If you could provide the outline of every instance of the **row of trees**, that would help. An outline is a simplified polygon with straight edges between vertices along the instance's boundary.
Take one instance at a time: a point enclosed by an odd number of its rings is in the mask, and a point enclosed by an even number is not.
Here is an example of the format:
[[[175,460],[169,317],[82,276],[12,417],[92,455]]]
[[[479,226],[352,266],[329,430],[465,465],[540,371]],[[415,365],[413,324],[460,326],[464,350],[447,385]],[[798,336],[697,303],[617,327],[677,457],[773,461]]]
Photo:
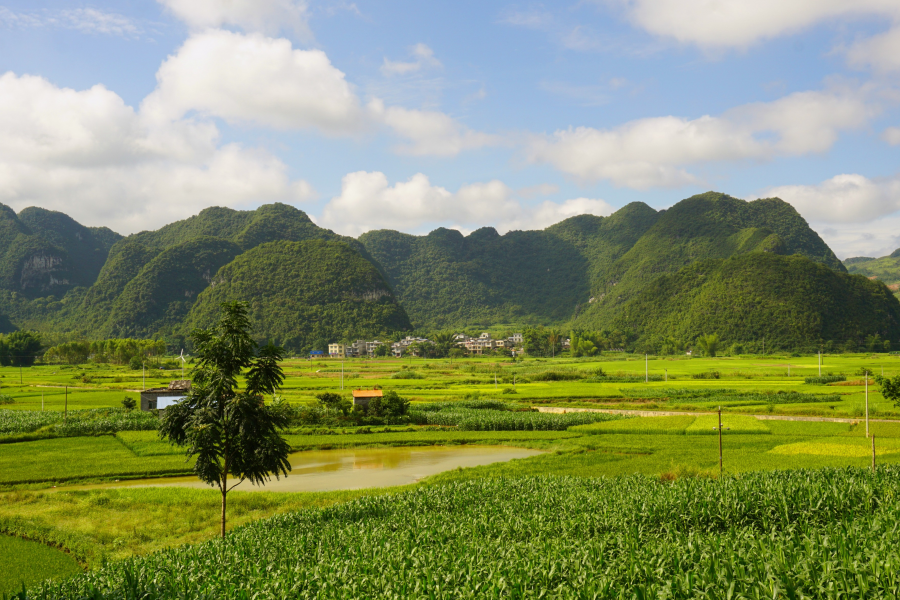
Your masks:
[[[81,364],[91,361],[102,363],[129,364],[137,357],[139,367],[141,358],[152,357],[157,358],[166,354],[167,348],[165,341],[161,340],[151,340],[124,338],[116,339],[89,341],[73,341],[57,345],[46,350],[43,359],[46,363]]]

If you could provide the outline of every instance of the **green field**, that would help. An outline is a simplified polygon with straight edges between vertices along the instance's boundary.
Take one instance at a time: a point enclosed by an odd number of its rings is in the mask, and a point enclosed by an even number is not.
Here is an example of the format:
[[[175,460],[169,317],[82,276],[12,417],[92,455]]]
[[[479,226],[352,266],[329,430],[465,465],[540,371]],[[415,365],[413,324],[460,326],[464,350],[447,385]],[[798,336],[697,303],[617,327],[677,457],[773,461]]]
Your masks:
[[[594,359],[536,359],[498,363],[488,359],[345,361],[344,388],[379,385],[413,399],[413,412],[435,402],[449,403],[445,411],[429,412],[435,426],[359,427],[348,421],[335,427],[313,425],[296,428],[285,436],[294,451],[380,446],[475,444],[519,446],[548,450],[532,458],[440,473],[412,487],[312,494],[234,492],[229,501],[229,529],[238,528],[234,543],[250,549],[272,519],[302,537],[304,519],[319,519],[322,507],[334,506],[336,520],[377,509],[382,516],[359,523],[376,531],[381,517],[398,548],[423,548],[421,561],[405,550],[382,555],[362,530],[357,552],[386,561],[367,579],[353,576],[351,595],[370,595],[379,576],[405,568],[410,587],[397,594],[446,596],[453,587],[447,582],[440,592],[416,565],[434,561],[453,585],[465,585],[467,573],[483,573],[481,594],[568,596],[581,569],[600,567],[579,553],[582,567],[565,569],[573,549],[557,541],[554,526],[575,532],[573,521],[550,526],[545,508],[524,509],[520,504],[534,492],[547,507],[566,506],[571,494],[608,516],[610,510],[597,495],[609,485],[641,490],[646,499],[667,494],[665,486],[710,486],[719,478],[718,418],[715,414],[619,418],[553,431],[583,417],[457,409],[458,400],[501,400],[509,408],[540,406],[707,412],[722,406],[723,484],[751,478],[770,491],[787,477],[774,472],[801,469],[867,469],[871,463],[871,441],[865,437],[863,370],[900,374],[900,358],[886,355],[826,356],[823,372],[843,373],[848,381],[830,385],[807,385],[804,378],[818,373],[817,357],[655,358],[646,363],[650,374],[663,374],[663,381],[645,383],[643,357],[605,356]],[[77,434],[97,423],[74,426],[82,410],[115,408],[141,387],[140,373],[99,364],[75,369],[41,366],[21,370],[0,367],[2,390],[15,400],[0,409],[40,411],[42,393],[46,417],[24,411],[0,421],[0,465],[0,531],[66,548],[70,555],[42,546],[38,547],[97,569],[108,559],[118,561],[58,593],[75,597],[87,582],[116,581],[133,557],[146,557],[132,566],[147,590],[172,590],[150,573],[166,560],[203,561],[215,535],[220,498],[215,491],[166,488],[88,489],[83,484],[191,473],[181,450],[159,440],[155,431],[133,431],[128,416],[113,412],[91,437]],[[615,597],[609,590],[642,582],[647,592],[660,593],[660,573],[675,581],[673,561],[687,561],[705,574],[696,583],[711,586],[702,553],[710,550],[712,529],[703,524],[680,530],[670,543],[696,544],[696,550],[683,555],[628,533],[610,537],[602,527],[586,537],[585,553],[615,547],[606,569],[592,580],[612,587],[595,589],[598,597]],[[319,391],[340,391],[340,361],[286,361],[287,379],[282,396],[296,406],[310,405]],[[727,528],[718,542],[739,553],[771,561],[771,552],[798,553],[793,541],[755,526]],[[451,507],[471,501],[498,520],[518,506],[519,515],[481,541],[462,542],[455,532],[474,517]],[[895,477],[892,465],[900,462],[900,423],[871,421],[879,467]],[[524,558],[500,563],[474,558],[467,568],[448,558],[470,552],[499,553],[490,538],[533,530],[532,542],[509,545]],[[836,513],[806,531],[810,540],[821,540],[834,528],[881,527],[878,515]],[[321,597],[339,597],[329,573],[341,570],[357,574],[363,563],[326,553],[317,577],[323,587],[302,588]],[[377,497],[397,497],[418,529],[397,528]],[[900,417],[900,410],[884,401],[873,384],[868,391],[871,418]],[[854,422],[814,422],[756,419],[753,415],[805,415],[848,418]],[[566,573],[526,589],[518,588],[526,572]],[[636,545],[658,568],[652,573],[620,549]],[[833,486],[858,485],[864,470],[829,476]],[[181,376],[180,371],[155,372],[146,384],[158,386]],[[272,561],[301,547],[280,541],[271,546]],[[237,583],[228,590],[204,583],[212,595],[241,598]],[[65,573],[35,566],[29,582]],[[332,543],[341,543],[348,531],[325,524]],[[735,584],[735,590],[759,591],[749,574]],[[879,574],[862,570],[864,585],[885,585]],[[851,535],[854,553],[880,551]],[[447,530],[424,515],[434,501]],[[817,549],[806,564],[807,576],[821,566]],[[626,384],[595,377],[599,368],[607,375],[634,381]],[[443,551],[430,542],[442,536],[453,542]],[[779,488],[768,497],[756,495],[751,502],[764,503],[788,488]],[[419,377],[395,380],[393,373],[413,370]],[[67,392],[70,418],[59,426]],[[506,497],[524,485],[521,502]],[[741,545],[763,535],[767,545]],[[620,519],[639,518],[618,508]],[[759,574],[749,560],[740,567]],[[799,566],[781,572],[798,577]],[[28,419],[53,425],[27,426]],[[588,518],[581,508],[571,518]],[[795,505],[813,501],[801,495]],[[203,588],[191,578],[190,590]],[[504,430],[526,427],[551,430]],[[281,576],[280,585],[295,585]]]
[[[62,551],[37,542],[24,540],[6,535],[0,535],[0,592],[4,593],[22,589],[23,584],[30,587],[46,579],[54,579],[70,577],[83,571],[74,558]]]
[[[253,523],[226,538],[114,563],[60,584],[48,583],[36,592],[55,598],[449,598],[474,597],[555,598],[884,598],[896,596],[900,558],[896,537],[900,469],[890,468],[877,474],[845,469],[746,475],[725,480],[683,479],[671,483],[640,476],[609,479],[558,477],[488,479],[414,488],[395,495],[363,498],[326,508],[289,513]]]
[[[354,387],[382,386],[421,402],[451,400],[469,395],[497,398],[526,405],[546,405],[673,410],[707,410],[722,404],[731,412],[794,414],[847,417],[861,417],[865,406],[861,370],[889,375],[900,374],[900,357],[884,354],[824,355],[822,373],[844,374],[852,385],[806,385],[803,378],[818,375],[817,356],[757,356],[706,358],[674,357],[650,357],[646,364],[648,374],[665,377],[669,380],[644,383],[645,367],[644,356],[610,354],[592,358],[528,358],[514,362],[488,358],[452,359],[348,359],[344,361],[344,394]],[[21,375],[14,367],[0,367],[0,392],[11,395],[16,402],[1,408],[40,410],[42,394],[46,410],[63,411],[68,386],[68,409],[116,407],[127,394],[134,399],[142,386],[141,372],[113,365],[51,366],[24,368]],[[281,395],[293,404],[313,403],[316,392],[341,390],[341,361],[333,358],[314,361],[289,359],[284,365],[287,378]],[[775,392],[840,395],[836,402],[779,404]],[[870,391],[870,413],[880,417],[900,417],[900,410],[883,401],[872,385]],[[181,370],[150,369],[145,384],[158,387],[181,377]],[[631,376],[638,379],[633,383],[604,382],[593,377],[598,369],[611,376]],[[582,379],[554,381],[536,380],[549,372],[573,373]],[[394,379],[393,374],[411,369],[423,377],[419,379]],[[694,379],[694,375],[718,373],[719,379]],[[665,393],[671,389],[680,390],[680,396]],[[717,390],[713,395],[704,397],[708,390]],[[743,400],[739,395],[755,395]]]

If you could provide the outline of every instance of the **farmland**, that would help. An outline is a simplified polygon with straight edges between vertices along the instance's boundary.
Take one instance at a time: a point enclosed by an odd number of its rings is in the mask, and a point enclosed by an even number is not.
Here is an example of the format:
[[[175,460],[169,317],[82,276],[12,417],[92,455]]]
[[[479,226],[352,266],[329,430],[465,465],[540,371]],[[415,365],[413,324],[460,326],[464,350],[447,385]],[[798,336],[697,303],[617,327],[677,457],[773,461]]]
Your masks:
[[[886,565],[896,560],[894,552],[856,534],[866,527],[893,536],[884,515],[897,510],[895,488],[900,472],[900,422],[869,422],[876,439],[877,477],[865,472],[871,463],[871,441],[865,437],[863,372],[900,374],[900,357],[881,355],[826,356],[822,374],[835,374],[827,383],[804,382],[818,373],[817,357],[657,358],[646,361],[647,373],[663,376],[645,383],[643,356],[496,362],[489,359],[345,361],[344,388],[381,386],[411,399],[416,424],[364,426],[341,420],[292,426],[285,437],[294,451],[400,446],[475,444],[518,446],[544,450],[539,456],[440,473],[410,487],[310,493],[234,492],[229,504],[229,539],[213,542],[219,499],[215,491],[168,488],[104,488],[105,482],[191,473],[182,451],[158,439],[151,416],[121,409],[123,397],[137,398],[142,373],[121,367],[94,364],[73,369],[40,365],[20,371],[0,367],[0,384],[14,402],[0,406],[0,531],[64,548],[89,572],[60,587],[43,587],[50,596],[79,597],[94,585],[101,597],[116,598],[118,582],[128,580],[149,598],[206,593],[218,597],[240,597],[250,583],[266,597],[278,597],[273,589],[294,589],[297,597],[379,596],[374,587],[399,594],[449,597],[465,587],[469,594],[574,597],[574,588],[612,598],[623,586],[674,597],[690,597],[726,583],[747,596],[790,588],[820,598],[823,572],[850,574],[853,557],[881,551]],[[341,391],[341,362],[289,360],[281,398],[298,409],[312,406],[319,391]],[[247,553],[268,557],[270,565],[282,565],[288,556],[308,551],[321,559],[263,581],[243,563],[234,578],[200,584],[196,578],[165,578],[172,569],[199,569],[213,552],[229,570]],[[818,486],[850,495],[866,492],[867,512],[852,512],[836,501],[815,520],[801,515]],[[747,496],[739,507],[725,505],[691,522],[662,523],[658,515],[678,497],[680,515],[703,513],[692,499],[735,503],[735,493]],[[683,415],[632,418],[600,413],[545,414],[528,411],[533,407],[659,410]],[[876,595],[893,584],[883,571],[860,569],[855,583]],[[900,411],[881,398],[870,379],[869,408],[872,419],[900,418]],[[850,422],[763,420],[752,415],[838,417]],[[723,479],[719,478],[717,416],[705,413],[723,408]],[[839,529],[850,531],[845,552],[835,559],[829,536]],[[147,386],[161,386],[182,373],[155,369],[147,376]],[[732,555],[721,569],[704,558],[716,544]],[[613,519],[649,525],[630,531],[609,530]],[[351,587],[339,591],[332,572],[352,573]],[[674,565],[687,561],[698,576],[683,580]],[[797,540],[775,530],[778,523],[803,533]],[[577,549],[559,535],[561,531],[585,542]],[[63,566],[35,577],[70,575]],[[388,586],[403,571],[406,589]],[[801,542],[815,549],[800,562]],[[528,572],[545,574],[541,580],[525,580]],[[498,548],[497,539],[512,540],[508,547]],[[466,529],[482,534],[465,540]],[[533,529],[530,543],[522,532]]]
[[[243,598],[253,596],[271,598],[517,597],[528,598],[718,597],[727,590],[730,597],[889,597],[897,590],[900,553],[896,547],[899,470],[892,468],[873,474],[842,469],[747,475],[726,480],[682,479],[670,484],[638,475],[613,480],[563,477],[487,479],[421,487],[389,496],[366,497],[330,507],[281,515],[240,528],[227,538],[121,561],[61,583],[49,583],[35,590],[35,597],[80,598]]]

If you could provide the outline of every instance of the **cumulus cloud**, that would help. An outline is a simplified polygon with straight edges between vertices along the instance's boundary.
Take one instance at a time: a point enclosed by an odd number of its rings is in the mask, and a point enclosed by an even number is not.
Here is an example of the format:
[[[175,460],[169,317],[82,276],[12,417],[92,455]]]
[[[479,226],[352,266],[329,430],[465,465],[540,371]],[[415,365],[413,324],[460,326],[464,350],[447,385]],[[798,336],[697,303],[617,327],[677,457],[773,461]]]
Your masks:
[[[495,225],[499,230],[543,228],[571,216],[587,213],[601,215],[611,214],[613,207],[601,200],[581,198],[566,201],[560,204],[547,201],[535,207],[524,206],[515,198],[512,190],[502,182],[496,180],[465,185],[454,192],[432,184],[427,176],[420,173],[403,182],[397,182],[392,185],[382,172],[362,172],[349,173],[343,178],[341,194],[331,199],[324,209],[320,221],[326,226],[345,234],[356,235],[370,230],[384,228],[421,231],[425,228],[443,225],[466,231],[471,226]]]
[[[269,153],[232,144],[220,147],[218,131],[212,124],[190,120],[170,122],[149,118],[124,103],[120,96],[100,85],[81,91],[57,87],[41,77],[6,73],[0,77],[0,201],[18,210],[33,205],[64,211],[86,224],[107,225],[123,233],[157,227],[176,219],[184,218],[211,204],[235,206],[264,201],[300,202],[315,195],[307,182],[290,180],[285,164]]]
[[[415,155],[454,156],[463,151],[502,143],[501,137],[469,129],[445,113],[434,111],[411,109],[395,106],[386,107],[382,101],[375,99],[368,104],[368,111],[372,119],[387,126],[398,136],[409,142],[396,147],[399,153]]]
[[[272,38],[256,33],[244,35],[223,30],[209,30],[190,37],[178,51],[164,62],[157,73],[158,87],[143,102],[141,111],[164,120],[177,119],[192,111],[220,117],[230,121],[255,123],[280,129],[295,128],[314,128],[329,134],[347,133],[359,130],[363,117],[358,98],[340,70],[334,67],[322,50],[294,50],[289,40]]]
[[[601,3],[621,7],[630,21],[650,33],[705,47],[742,48],[761,40],[799,32],[823,21],[872,15],[900,18],[900,5],[894,0],[856,0],[850,3],[843,0],[755,0],[751,2],[743,0],[597,0]]]
[[[794,185],[769,188],[762,193],[762,197],[778,197],[791,204],[809,221],[844,224],[849,223],[861,223],[889,215],[900,210],[900,178],[870,179],[860,174],[842,174],[815,185]]]
[[[423,43],[418,43],[410,49],[410,54],[413,60],[409,62],[397,61],[392,61],[385,57],[381,69],[382,74],[387,76],[402,75],[407,75],[431,68],[442,68],[441,62],[434,57],[433,51],[430,47]]]
[[[291,30],[299,37],[306,39],[313,38],[308,26],[307,2],[299,0],[157,0],[177,17],[192,27],[198,29],[216,28],[223,26],[236,26],[248,31],[256,31],[273,34],[285,29]]]
[[[700,179],[685,168],[692,164],[750,159],[758,160],[826,151],[834,144],[840,131],[862,127],[875,112],[861,91],[831,90],[795,93],[770,103],[755,103],[735,108],[720,115],[688,119],[671,116],[640,119],[612,129],[603,130],[587,127],[571,128],[542,136],[533,136],[527,146],[526,155],[529,162],[550,164],[560,170],[585,181],[608,180],[619,186],[641,189],[656,187],[676,187],[700,183]]]

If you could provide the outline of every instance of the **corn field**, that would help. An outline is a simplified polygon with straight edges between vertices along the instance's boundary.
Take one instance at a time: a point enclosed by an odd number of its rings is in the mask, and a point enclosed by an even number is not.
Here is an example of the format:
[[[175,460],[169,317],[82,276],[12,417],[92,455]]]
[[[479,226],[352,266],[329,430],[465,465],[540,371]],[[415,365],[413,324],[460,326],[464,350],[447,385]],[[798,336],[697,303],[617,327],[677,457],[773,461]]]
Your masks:
[[[578,412],[561,414],[543,413],[526,411],[492,410],[449,407],[439,411],[411,411],[410,416],[415,422],[429,425],[446,426],[454,426],[461,430],[476,431],[517,431],[521,430],[534,431],[562,431],[572,426],[619,419],[624,417],[602,413]]]
[[[645,476],[594,479],[557,477],[484,479],[421,487],[395,495],[364,498],[344,504],[279,516],[240,528],[222,540],[167,550],[113,564],[61,583],[46,583],[28,593],[27,598],[114,599],[448,598],[573,598],[612,599],[655,598],[896,598],[900,588],[900,553],[896,541],[900,532],[900,468],[886,467],[875,473],[851,469],[757,473],[722,480],[682,479],[667,484]]]
[[[158,428],[159,419],[154,413],[118,408],[106,408],[102,409],[78,410],[69,411],[67,416],[57,411],[0,410],[0,435],[4,435],[44,431],[58,435],[67,436],[90,435],[132,430],[154,430]]]

